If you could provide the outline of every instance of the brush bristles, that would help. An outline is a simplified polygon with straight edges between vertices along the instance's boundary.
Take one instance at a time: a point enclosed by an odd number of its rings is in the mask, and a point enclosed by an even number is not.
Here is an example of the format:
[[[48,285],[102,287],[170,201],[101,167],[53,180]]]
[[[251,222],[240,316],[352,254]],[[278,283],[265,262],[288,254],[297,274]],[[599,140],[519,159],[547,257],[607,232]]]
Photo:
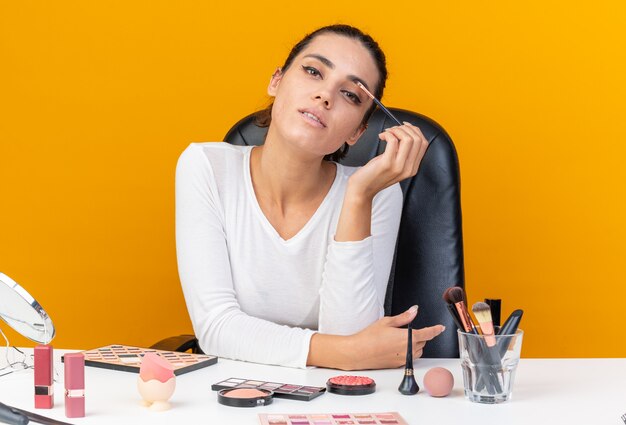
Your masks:
[[[375,96],[361,83],[362,82],[356,81],[356,85],[362,89],[370,98],[374,100],[375,98]]]
[[[487,303],[482,302],[478,302],[473,305],[472,310],[476,318],[481,325],[488,322],[492,322],[491,312],[489,307]]]
[[[452,304],[453,303],[464,302],[465,300],[465,295],[463,289],[459,287],[451,287],[447,293],[448,296]]]
[[[447,303],[449,304],[453,304],[453,303],[450,298],[449,293],[452,288],[453,287],[450,287],[445,290],[442,296],[443,300]]]

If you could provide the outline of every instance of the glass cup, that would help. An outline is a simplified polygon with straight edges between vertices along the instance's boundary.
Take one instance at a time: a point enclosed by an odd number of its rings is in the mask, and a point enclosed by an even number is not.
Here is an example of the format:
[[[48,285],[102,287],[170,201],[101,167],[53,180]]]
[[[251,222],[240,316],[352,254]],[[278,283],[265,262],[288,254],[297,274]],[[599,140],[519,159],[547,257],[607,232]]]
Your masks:
[[[464,332],[458,330],[460,356],[463,375],[465,396],[471,401],[475,402],[492,404],[505,402],[511,398],[514,379],[517,366],[520,358],[523,336],[523,332],[520,328],[515,334],[487,336]]]

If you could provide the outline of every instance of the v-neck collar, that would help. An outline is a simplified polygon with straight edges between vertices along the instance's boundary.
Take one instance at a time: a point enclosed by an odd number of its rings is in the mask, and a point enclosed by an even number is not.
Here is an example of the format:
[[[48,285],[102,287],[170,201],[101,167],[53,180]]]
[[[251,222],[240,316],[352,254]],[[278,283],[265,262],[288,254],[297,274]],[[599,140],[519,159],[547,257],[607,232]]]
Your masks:
[[[339,188],[341,176],[343,175],[342,164],[335,163],[337,168],[334,180],[329,190],[316,210],[305,224],[295,235],[288,239],[283,239],[268,219],[261,208],[252,183],[250,164],[251,152],[254,146],[249,146],[244,156],[243,160],[244,178],[247,195],[262,225],[269,234],[275,239],[285,245],[292,244],[303,238],[309,233],[326,209],[330,208],[330,204]]]

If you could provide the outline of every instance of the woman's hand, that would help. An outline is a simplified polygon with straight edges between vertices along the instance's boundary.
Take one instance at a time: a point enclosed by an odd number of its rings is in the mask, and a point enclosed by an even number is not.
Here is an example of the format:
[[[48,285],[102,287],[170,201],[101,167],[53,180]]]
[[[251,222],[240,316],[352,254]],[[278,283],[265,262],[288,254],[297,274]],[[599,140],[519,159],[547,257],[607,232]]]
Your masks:
[[[335,241],[359,241],[371,235],[371,209],[374,196],[382,190],[404,179],[415,175],[428,146],[428,142],[421,132],[419,128],[409,123],[403,125],[390,128],[379,134],[380,139],[386,141],[387,145],[384,152],[371,160],[367,164],[356,171],[349,179],[342,209],[335,236]]]
[[[428,142],[419,128],[405,121],[403,126],[392,127],[379,134],[379,138],[387,143],[386,147],[384,152],[371,160],[352,175],[349,181],[349,191],[355,193],[357,197],[362,196],[372,199],[378,192],[395,183],[415,175],[428,146]]]
[[[309,354],[308,365],[348,370],[380,369],[401,367],[405,365],[407,345],[407,329],[400,328],[413,320],[417,313],[417,305],[405,312],[395,316],[383,317],[357,334],[346,336],[316,334],[312,337]],[[413,358],[419,358],[426,343],[442,333],[446,329],[442,324],[429,327],[413,330]]]

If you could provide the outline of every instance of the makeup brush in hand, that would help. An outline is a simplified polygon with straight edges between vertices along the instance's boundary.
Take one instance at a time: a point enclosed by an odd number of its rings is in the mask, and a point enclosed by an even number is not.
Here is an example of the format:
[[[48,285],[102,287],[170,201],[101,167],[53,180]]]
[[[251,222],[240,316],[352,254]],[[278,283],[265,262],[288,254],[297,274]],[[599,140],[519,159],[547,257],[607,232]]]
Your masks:
[[[408,325],[408,334],[407,349],[405,370],[404,377],[398,389],[402,394],[407,395],[414,395],[419,391],[419,387],[414,378],[413,359],[412,350],[413,352],[412,341],[412,327],[410,322]]]
[[[491,311],[489,305],[483,302],[478,302],[473,305],[472,310],[476,318],[480,325],[483,334],[485,339],[486,345],[489,347],[493,347],[496,343],[494,328],[492,320]]]

